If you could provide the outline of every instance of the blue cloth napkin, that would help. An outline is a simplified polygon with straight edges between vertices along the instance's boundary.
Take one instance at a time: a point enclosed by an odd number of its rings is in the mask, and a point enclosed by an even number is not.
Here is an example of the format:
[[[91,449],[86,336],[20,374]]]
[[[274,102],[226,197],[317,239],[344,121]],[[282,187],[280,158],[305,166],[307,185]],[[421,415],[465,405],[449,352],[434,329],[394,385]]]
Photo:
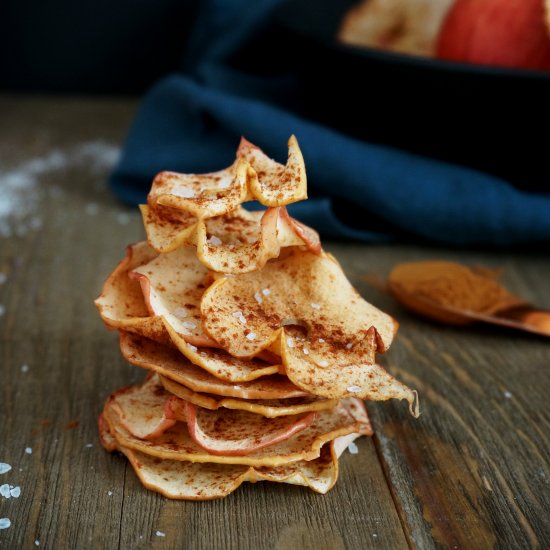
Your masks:
[[[162,170],[200,173],[224,168],[232,162],[241,135],[281,162],[286,161],[286,143],[291,133],[296,135],[305,158],[310,199],[290,206],[291,214],[320,231],[323,236],[371,241],[414,238],[456,245],[483,245],[502,246],[550,241],[550,194],[522,192],[498,178],[473,170],[414,155],[398,150],[361,141],[305,119],[276,103],[277,94],[292,93],[292,80],[280,74],[258,76],[234,69],[225,61],[239,48],[263,29],[279,0],[256,0],[252,6],[244,0],[214,0],[206,3],[200,16],[181,71],[160,81],[146,96],[129,133],[121,159],[109,182],[119,198],[130,203],[143,202],[155,174]]]

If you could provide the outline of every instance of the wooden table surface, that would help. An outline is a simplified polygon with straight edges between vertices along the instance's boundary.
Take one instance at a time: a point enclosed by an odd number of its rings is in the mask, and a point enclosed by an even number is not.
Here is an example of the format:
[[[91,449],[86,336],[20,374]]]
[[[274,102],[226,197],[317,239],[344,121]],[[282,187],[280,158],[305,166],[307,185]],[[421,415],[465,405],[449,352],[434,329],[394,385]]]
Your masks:
[[[351,281],[365,298],[398,318],[402,327],[384,362],[390,371],[419,391],[422,415],[415,421],[403,403],[368,404],[377,435],[359,440],[359,454],[342,456],[339,483],[324,497],[303,488],[269,483],[246,484],[224,500],[202,502],[171,501],[142,488],[124,457],[105,453],[97,440],[96,419],[106,397],[116,388],[141,381],[145,373],[121,359],[115,334],[106,331],[92,303],[107,275],[123,255],[126,244],[143,238],[139,214],[116,203],[105,181],[137,105],[135,101],[0,97],[0,462],[11,464],[12,470],[0,475],[0,483],[21,487],[20,497],[0,498],[0,518],[10,518],[12,527],[0,530],[0,548],[233,548],[237,549],[446,548],[550,548],[550,339],[480,326],[457,329],[415,319],[365,280],[366,275],[385,276],[397,262],[432,258],[503,267],[506,286],[527,299],[550,308],[550,259],[548,254],[457,250],[413,245],[369,245],[327,242],[324,246],[339,258]]]

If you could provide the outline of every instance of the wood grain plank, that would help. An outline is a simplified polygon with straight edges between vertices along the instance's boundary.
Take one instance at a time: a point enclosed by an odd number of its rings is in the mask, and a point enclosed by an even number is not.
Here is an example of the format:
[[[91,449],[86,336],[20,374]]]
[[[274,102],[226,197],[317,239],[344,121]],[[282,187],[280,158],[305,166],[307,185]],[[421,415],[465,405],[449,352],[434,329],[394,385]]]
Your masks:
[[[417,422],[410,422],[404,408],[394,403],[389,405],[370,404],[369,409],[375,421],[376,432],[375,441],[410,541],[418,547],[479,548],[529,548],[550,546],[550,415],[546,404],[550,390],[548,367],[550,363],[550,341],[536,336],[484,326],[461,328],[444,327],[412,316],[364,282],[365,274],[384,276],[396,262],[437,258],[505,268],[505,281],[510,289],[529,300],[550,307],[550,261],[547,256],[534,253],[471,251],[454,251],[413,247],[373,247],[366,258],[364,247],[340,245],[334,250],[348,267],[359,290],[399,319],[401,326],[396,342],[384,360],[391,371],[419,391],[422,415]]]
[[[341,460],[340,478],[335,487],[326,495],[318,495],[304,488],[263,482],[243,485],[234,493],[223,500],[199,502],[169,501],[158,495],[144,491],[132,472],[128,473],[121,541],[121,547],[186,548],[200,550],[214,548],[251,550],[301,548],[308,549],[325,548],[329,549],[358,548],[405,548],[406,544],[390,495],[384,480],[372,441],[364,438],[358,442],[359,455],[345,454]],[[166,535],[160,538],[155,535],[157,529]]]

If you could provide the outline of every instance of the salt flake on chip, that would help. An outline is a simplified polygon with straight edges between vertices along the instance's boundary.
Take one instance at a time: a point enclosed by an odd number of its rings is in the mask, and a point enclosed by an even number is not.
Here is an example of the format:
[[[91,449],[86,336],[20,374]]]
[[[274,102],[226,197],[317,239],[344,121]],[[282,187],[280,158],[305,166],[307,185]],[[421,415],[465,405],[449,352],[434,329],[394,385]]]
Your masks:
[[[350,454],[354,454],[354,455],[359,453],[359,451],[358,447],[355,442],[351,442],[348,447],[348,452],[349,450]]]
[[[359,386],[349,386],[347,389],[348,392],[353,393],[357,393],[361,391],[363,389]]]
[[[9,472],[12,468],[12,466],[6,463],[0,463],[0,474],[3,474]]]
[[[249,332],[246,336],[247,339],[251,341],[255,340],[256,336],[256,333],[252,332]]]
[[[322,360],[318,362],[318,365],[322,367],[327,367],[329,363],[325,360]]]

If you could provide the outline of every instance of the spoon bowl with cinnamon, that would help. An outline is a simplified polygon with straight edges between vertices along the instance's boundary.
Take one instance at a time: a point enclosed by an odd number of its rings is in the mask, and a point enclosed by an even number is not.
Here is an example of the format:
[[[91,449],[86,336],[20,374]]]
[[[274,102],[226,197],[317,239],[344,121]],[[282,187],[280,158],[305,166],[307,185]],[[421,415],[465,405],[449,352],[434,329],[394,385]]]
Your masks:
[[[417,314],[446,324],[457,325],[465,325],[477,322],[484,322],[543,335],[550,336],[550,311],[541,309],[512,294],[496,281],[496,273],[480,268],[473,270],[454,262],[436,261],[401,263],[390,272],[387,284],[388,290],[403,306]]]

